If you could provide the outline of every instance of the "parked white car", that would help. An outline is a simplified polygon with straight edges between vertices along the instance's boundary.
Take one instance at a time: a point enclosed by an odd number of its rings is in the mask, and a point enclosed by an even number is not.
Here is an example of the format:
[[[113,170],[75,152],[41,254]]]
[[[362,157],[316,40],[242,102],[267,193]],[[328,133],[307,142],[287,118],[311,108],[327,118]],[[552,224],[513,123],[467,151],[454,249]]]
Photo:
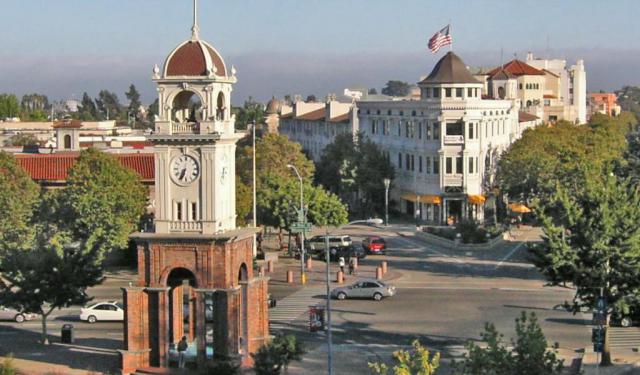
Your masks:
[[[124,321],[124,307],[120,302],[114,301],[107,302],[99,302],[82,309],[80,313],[80,320],[90,323],[94,323],[98,321]]]
[[[18,323],[23,323],[21,322],[32,320],[36,316],[33,314],[29,314],[20,312],[14,309],[2,306],[0,306],[0,320],[13,320]]]

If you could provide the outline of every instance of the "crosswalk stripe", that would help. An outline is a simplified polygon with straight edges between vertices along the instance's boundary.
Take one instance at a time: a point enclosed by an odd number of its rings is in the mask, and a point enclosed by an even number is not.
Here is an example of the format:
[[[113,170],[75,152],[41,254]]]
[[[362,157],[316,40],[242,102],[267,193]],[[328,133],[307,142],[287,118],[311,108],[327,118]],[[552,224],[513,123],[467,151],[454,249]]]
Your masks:
[[[315,306],[319,303],[323,303],[324,301],[313,297],[319,294],[324,294],[326,290],[322,287],[309,287],[294,293],[278,301],[276,307],[270,310],[269,314],[270,326],[271,329],[278,330],[289,328],[291,323],[304,314],[307,313],[310,307]]]

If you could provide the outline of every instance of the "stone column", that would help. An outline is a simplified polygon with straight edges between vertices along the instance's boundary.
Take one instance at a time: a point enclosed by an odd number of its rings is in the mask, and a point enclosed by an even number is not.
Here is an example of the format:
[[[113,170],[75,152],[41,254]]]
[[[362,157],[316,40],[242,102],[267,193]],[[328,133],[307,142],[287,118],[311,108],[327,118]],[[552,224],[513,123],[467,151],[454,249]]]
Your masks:
[[[145,288],[149,296],[149,326],[150,336],[151,366],[168,367],[169,330],[169,293],[170,288]]]

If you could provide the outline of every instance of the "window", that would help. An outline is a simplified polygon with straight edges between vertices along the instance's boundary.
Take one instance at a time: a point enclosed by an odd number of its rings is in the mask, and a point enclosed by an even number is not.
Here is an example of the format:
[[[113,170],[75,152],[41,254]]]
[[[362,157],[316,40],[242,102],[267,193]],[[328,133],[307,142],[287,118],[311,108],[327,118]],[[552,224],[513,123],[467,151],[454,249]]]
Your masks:
[[[431,159],[430,157],[426,157],[425,162],[425,173],[430,174],[431,172]]]
[[[176,216],[175,220],[180,221],[181,221],[183,216],[182,215],[182,204],[181,202],[177,202],[176,205]]]
[[[456,92],[455,96],[461,98],[463,97],[463,88],[456,88]]]
[[[469,157],[468,162],[468,172],[469,174],[473,174],[474,173],[473,162],[473,157]]]
[[[473,123],[469,123],[468,126],[468,138],[470,139],[474,139],[474,125]]]
[[[409,121],[405,122],[405,135],[408,139],[409,137],[413,138],[412,132],[411,129],[411,125]]]
[[[418,128],[417,130],[418,134],[418,138],[421,139],[422,139],[422,131],[423,127],[422,126],[422,122],[419,121],[418,124]]]
[[[409,154],[405,154],[405,168],[407,171],[411,170],[411,161],[410,156]]]
[[[433,166],[433,173],[435,174],[439,174],[439,159],[436,157],[434,157]]]
[[[388,135],[390,133],[389,126],[389,121],[387,120],[383,120],[383,133],[384,135]]]
[[[448,174],[453,174],[453,161],[451,157],[446,157],[445,161],[446,161],[445,173]]]
[[[550,99],[544,99],[544,106],[550,106]]]
[[[522,90],[523,88],[523,86],[521,82],[519,85],[519,90]]]
[[[419,156],[418,160],[419,162],[418,164],[419,168],[418,172],[421,173],[422,173],[423,169],[423,160],[422,156]]]
[[[439,124],[438,122],[434,122],[433,127],[433,139],[439,139],[440,137],[440,129]]]
[[[474,89],[470,88],[468,88],[467,91],[467,97],[473,97],[473,93]]]
[[[446,126],[446,134],[447,136],[452,135],[458,135],[463,136],[464,134],[463,122],[457,122],[455,123],[447,123]]]
[[[371,134],[375,134],[376,132],[376,122],[377,121],[373,120],[371,122]]]
[[[415,171],[415,160],[414,155],[412,155],[410,156],[411,166],[411,171]]]
[[[398,168],[401,169],[402,167],[402,154],[400,153],[398,153]]]
[[[410,115],[415,116],[416,116],[416,111],[415,110],[411,112],[413,113]]]
[[[439,98],[440,96],[440,89],[438,88],[434,88],[433,91],[433,98]]]
[[[71,149],[71,136],[67,134],[67,135],[64,136],[64,149]]]
[[[390,110],[388,110],[387,113],[388,116],[391,116],[392,115],[392,111]]]
[[[463,172],[463,157],[456,157],[456,174],[462,174]]]
[[[450,97],[452,96],[452,89],[450,88],[445,88],[445,97],[449,98]]]
[[[198,220],[198,206],[196,202],[192,202],[191,207],[192,210],[191,211],[192,217],[190,218],[194,221]]]
[[[397,136],[401,136],[402,125],[402,121],[400,121],[402,120],[398,121],[397,134]]]
[[[426,138],[428,140],[432,139],[431,138],[431,127],[428,122],[425,122]]]
[[[426,98],[430,98],[431,94],[431,90],[429,89],[424,89],[423,91],[424,93]]]

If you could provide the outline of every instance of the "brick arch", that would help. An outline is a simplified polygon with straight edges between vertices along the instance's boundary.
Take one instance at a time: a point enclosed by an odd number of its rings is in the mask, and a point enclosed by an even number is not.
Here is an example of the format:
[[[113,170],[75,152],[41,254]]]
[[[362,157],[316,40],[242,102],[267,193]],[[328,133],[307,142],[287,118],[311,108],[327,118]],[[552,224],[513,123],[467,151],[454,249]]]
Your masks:
[[[171,272],[177,269],[184,269],[190,272],[193,276],[195,280],[195,287],[200,287],[205,285],[201,279],[198,272],[195,272],[189,265],[185,264],[172,264],[174,265],[167,266],[163,269],[158,280],[159,284],[166,287],[167,286],[168,279]]]
[[[249,277],[248,267],[247,266],[245,262],[242,262],[238,268],[238,282],[248,281]]]

